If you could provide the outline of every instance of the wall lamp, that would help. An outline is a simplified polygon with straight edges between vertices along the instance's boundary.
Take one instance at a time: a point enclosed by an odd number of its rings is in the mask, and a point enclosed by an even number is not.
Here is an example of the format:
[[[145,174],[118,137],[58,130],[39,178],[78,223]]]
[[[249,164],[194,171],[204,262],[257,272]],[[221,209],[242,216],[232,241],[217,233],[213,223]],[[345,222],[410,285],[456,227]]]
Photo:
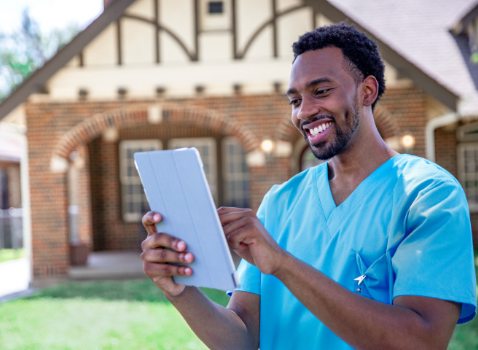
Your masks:
[[[403,148],[407,150],[412,150],[415,145],[415,137],[409,133],[403,135],[400,140],[400,143]]]

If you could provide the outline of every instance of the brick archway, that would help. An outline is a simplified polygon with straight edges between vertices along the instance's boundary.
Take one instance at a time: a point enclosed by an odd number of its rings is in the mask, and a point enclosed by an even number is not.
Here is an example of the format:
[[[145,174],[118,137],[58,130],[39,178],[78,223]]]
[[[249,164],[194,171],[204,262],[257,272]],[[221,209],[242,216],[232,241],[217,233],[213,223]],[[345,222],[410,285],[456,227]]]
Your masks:
[[[100,135],[109,128],[119,128],[142,124],[153,123],[160,123],[164,121],[176,123],[181,123],[186,122],[209,127],[213,130],[218,131],[226,135],[237,137],[241,142],[246,152],[252,151],[258,147],[259,141],[252,131],[234,119],[224,114],[211,110],[198,107],[182,106],[172,103],[163,103],[159,104],[148,104],[121,108],[108,111],[94,115],[78,124],[63,135],[57,143],[52,153],[52,159],[58,158],[67,159],[70,153],[79,146],[86,144]],[[151,114],[155,114],[152,118]],[[152,121],[154,117],[156,120]]]
[[[383,106],[378,103],[375,109],[373,114],[376,126],[379,132],[383,139],[387,139],[393,137],[397,137],[400,133],[400,129],[396,120],[393,116],[391,112],[389,111]]]
[[[383,139],[399,136],[400,132],[400,129],[397,122],[390,111],[389,111],[383,106],[378,103],[373,113],[375,123],[379,132]],[[279,135],[279,140],[290,141],[297,139],[297,130],[292,123],[289,115],[283,117],[278,127]]]

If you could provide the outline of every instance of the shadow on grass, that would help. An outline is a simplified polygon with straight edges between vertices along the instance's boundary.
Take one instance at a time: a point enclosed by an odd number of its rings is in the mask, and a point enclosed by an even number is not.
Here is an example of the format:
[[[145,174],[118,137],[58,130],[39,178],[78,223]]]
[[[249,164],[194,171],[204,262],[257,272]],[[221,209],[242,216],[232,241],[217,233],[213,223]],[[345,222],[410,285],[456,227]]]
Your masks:
[[[39,290],[33,295],[26,299],[51,298],[59,298],[63,299],[76,298],[91,299],[118,300],[169,303],[160,290],[148,279],[140,280],[101,281],[78,281],[66,282]],[[224,306],[228,304],[229,298],[224,291],[206,288],[200,288],[212,301]]]

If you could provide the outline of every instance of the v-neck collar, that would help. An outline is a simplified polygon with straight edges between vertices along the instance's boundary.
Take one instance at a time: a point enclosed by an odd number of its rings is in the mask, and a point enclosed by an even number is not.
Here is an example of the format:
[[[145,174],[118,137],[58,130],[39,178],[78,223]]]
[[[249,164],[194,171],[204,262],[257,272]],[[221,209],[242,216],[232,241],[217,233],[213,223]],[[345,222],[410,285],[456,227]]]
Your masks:
[[[359,204],[361,203],[363,198],[387,178],[384,176],[402,155],[396,155],[385,162],[376,169],[355,188],[355,190],[338,206],[336,206],[331,191],[328,176],[328,164],[326,163],[321,167],[316,167],[316,181],[319,197],[327,224],[331,233],[335,231],[334,227],[341,224],[341,220],[334,220],[334,218],[343,218]]]

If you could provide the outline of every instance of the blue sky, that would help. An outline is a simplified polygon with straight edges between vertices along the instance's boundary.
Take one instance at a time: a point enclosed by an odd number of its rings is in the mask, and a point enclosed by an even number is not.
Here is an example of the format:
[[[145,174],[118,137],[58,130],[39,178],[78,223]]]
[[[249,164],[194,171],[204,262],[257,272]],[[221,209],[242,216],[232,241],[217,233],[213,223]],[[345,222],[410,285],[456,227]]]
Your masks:
[[[103,0],[0,0],[0,32],[7,33],[19,28],[21,21],[21,15],[24,8],[28,7],[31,15],[40,25],[42,31],[48,32],[55,28],[64,28],[72,23],[76,23],[83,29],[103,11]]]
[[[22,13],[25,8],[29,9],[30,16],[38,23],[42,32],[46,34],[54,29],[63,29],[69,27],[73,24],[77,25],[79,29],[83,29],[103,12],[103,0],[0,0],[0,33],[6,34],[20,30],[21,25]],[[8,86],[7,77],[0,75],[0,91],[6,90]]]

